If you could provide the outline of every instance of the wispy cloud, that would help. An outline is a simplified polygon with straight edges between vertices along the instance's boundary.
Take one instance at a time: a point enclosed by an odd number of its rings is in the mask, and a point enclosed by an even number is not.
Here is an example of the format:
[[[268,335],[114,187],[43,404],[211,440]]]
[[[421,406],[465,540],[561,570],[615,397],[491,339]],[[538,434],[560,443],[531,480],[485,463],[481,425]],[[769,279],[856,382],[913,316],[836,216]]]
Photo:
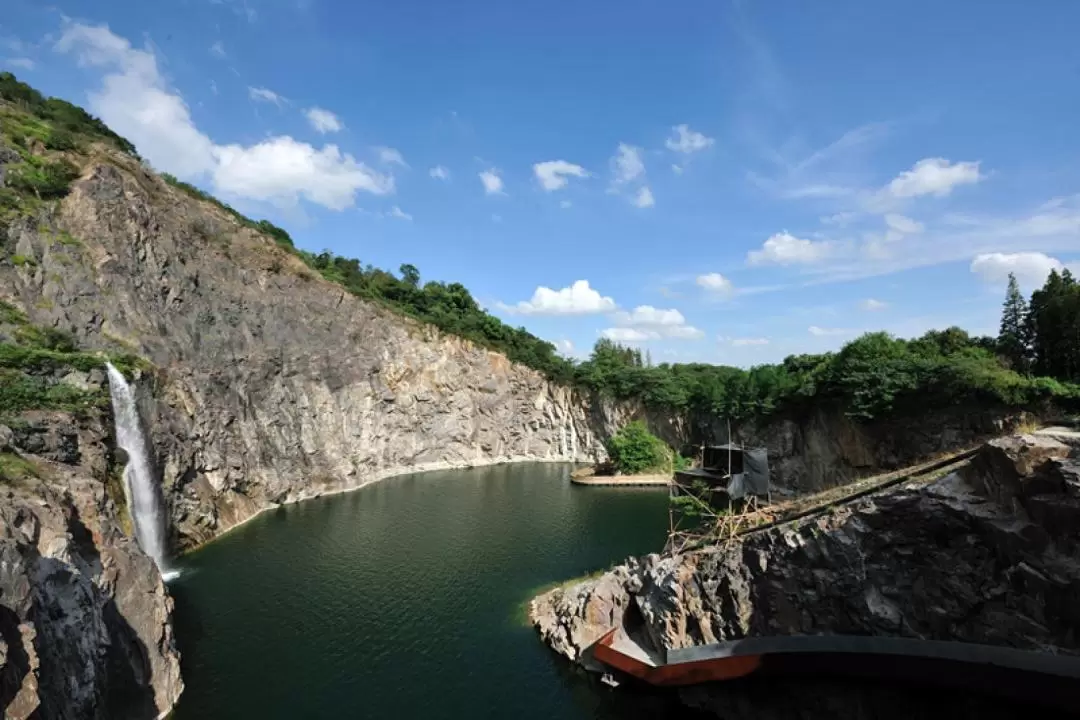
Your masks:
[[[311,127],[321,134],[333,133],[341,131],[345,126],[338,117],[330,111],[317,107],[313,107],[305,110],[305,115]]]
[[[15,57],[4,60],[4,64],[10,67],[28,70],[33,70],[36,64],[34,60],[26,57]]]
[[[533,165],[534,174],[544,191],[550,192],[567,187],[570,177],[585,178],[590,174],[582,166],[562,160],[556,160],[537,163]]]
[[[505,195],[504,184],[499,172],[497,169],[492,168],[479,173],[479,177],[484,189],[486,195]]]
[[[254,87],[249,86],[248,90],[249,98],[257,102],[271,103],[279,107],[288,102],[286,98],[271,90],[266,88]]]

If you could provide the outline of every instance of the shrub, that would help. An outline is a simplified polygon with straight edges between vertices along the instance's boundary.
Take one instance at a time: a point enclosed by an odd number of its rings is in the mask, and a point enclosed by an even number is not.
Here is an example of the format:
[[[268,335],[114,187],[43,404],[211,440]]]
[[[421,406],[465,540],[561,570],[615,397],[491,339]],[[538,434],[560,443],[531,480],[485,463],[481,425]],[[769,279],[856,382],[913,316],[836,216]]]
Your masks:
[[[12,167],[6,180],[9,187],[19,192],[30,193],[42,199],[62,198],[68,194],[72,181],[79,176],[77,169],[65,160],[45,161],[37,163],[23,163]]]
[[[671,451],[664,442],[650,433],[642,421],[634,421],[623,427],[611,437],[608,443],[608,450],[612,463],[618,471],[624,474],[638,474],[658,470],[668,470],[671,463]]]

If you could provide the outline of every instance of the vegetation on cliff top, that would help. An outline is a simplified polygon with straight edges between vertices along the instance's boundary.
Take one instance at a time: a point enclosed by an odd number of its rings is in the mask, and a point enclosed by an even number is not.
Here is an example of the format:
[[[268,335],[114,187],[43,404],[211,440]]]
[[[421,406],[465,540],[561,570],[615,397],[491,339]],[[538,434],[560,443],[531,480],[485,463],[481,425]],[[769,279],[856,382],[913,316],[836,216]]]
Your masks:
[[[511,360],[536,369],[556,382],[575,385],[610,397],[641,401],[652,408],[725,416],[737,421],[828,405],[862,421],[909,409],[919,411],[965,403],[1023,406],[1050,399],[1071,404],[1079,399],[1080,366],[1080,291],[1069,273],[1053,274],[1027,304],[1012,287],[1000,338],[975,338],[958,328],[932,331],[915,340],[901,340],[884,333],[868,333],[831,354],[789,356],[781,363],[744,369],[699,363],[651,365],[638,350],[601,339],[588,359],[578,363],[558,355],[554,346],[520,327],[514,328],[484,310],[461,283],[421,282],[421,274],[414,265],[401,265],[398,276],[354,259],[296,249],[289,233],[266,220],[254,221],[196,187],[165,174],[164,179],[186,194],[224,209],[242,225],[267,236],[326,278],[362,298],[382,303],[400,313],[505,354]],[[78,107],[54,98],[46,98],[8,73],[1,73],[0,86],[0,124],[22,161],[8,166],[13,182],[0,190],[0,220],[5,211],[64,195],[74,174],[63,153],[81,149],[90,141],[103,141],[137,158],[133,145]],[[0,350],[0,363],[40,366],[59,360],[47,343],[31,342],[28,348]],[[75,368],[91,360],[74,357]]]

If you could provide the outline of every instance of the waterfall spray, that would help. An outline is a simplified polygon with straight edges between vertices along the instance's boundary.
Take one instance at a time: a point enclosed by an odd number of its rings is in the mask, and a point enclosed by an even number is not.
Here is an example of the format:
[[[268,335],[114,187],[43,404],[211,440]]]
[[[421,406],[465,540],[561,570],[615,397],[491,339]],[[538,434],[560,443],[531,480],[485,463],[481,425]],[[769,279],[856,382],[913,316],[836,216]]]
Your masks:
[[[165,579],[176,576],[166,569],[165,518],[161,499],[155,483],[148,443],[138,413],[134,393],[124,377],[112,364],[106,363],[112,404],[115,420],[116,443],[127,453],[129,460],[124,470],[124,484],[127,501],[134,525],[138,544],[154,561]]]

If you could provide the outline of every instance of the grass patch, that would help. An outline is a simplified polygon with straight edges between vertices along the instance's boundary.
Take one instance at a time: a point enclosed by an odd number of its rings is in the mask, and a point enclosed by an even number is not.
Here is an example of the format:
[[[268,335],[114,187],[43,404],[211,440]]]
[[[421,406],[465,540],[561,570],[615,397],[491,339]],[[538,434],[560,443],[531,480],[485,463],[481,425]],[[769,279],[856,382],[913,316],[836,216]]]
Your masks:
[[[32,462],[16,454],[8,452],[0,452],[0,483],[11,485],[19,485],[31,479],[40,477],[37,466]]]
[[[34,267],[38,264],[35,259],[31,257],[18,254],[13,254],[10,259],[16,267]]]
[[[0,415],[15,414],[31,410],[57,410],[80,414],[93,409],[107,408],[109,400],[108,393],[103,391],[86,391],[60,383],[52,384],[48,382],[44,378],[32,376],[16,370],[0,369]]]
[[[24,325],[29,322],[26,314],[12,304],[4,301],[0,301],[0,323],[4,323],[16,325]]]

